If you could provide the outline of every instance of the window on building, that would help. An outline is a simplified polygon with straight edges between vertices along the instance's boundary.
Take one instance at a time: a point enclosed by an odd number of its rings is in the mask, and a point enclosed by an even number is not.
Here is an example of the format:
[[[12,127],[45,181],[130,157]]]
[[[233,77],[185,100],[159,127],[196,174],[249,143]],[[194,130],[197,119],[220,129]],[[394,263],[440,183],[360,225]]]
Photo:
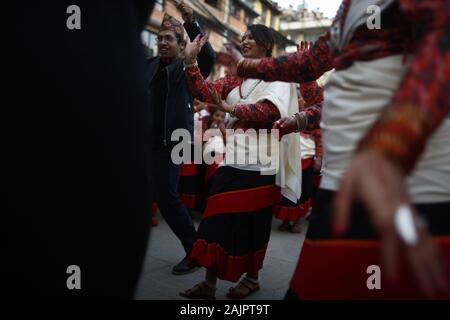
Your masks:
[[[157,35],[148,30],[144,30],[141,32],[141,36],[142,44],[143,42],[145,48],[146,54],[150,57],[156,56],[157,52],[157,45],[156,41]]]
[[[252,25],[254,22],[254,18],[247,15],[245,15],[244,19],[244,23],[247,25]]]
[[[241,8],[235,3],[231,2],[230,7],[231,5],[230,11],[230,15],[236,18],[236,19],[240,20],[240,14]]]
[[[165,0],[156,0],[154,7],[155,10],[160,11],[164,11],[164,4]]]
[[[266,9],[263,9],[261,15],[261,20],[264,25],[266,23],[267,11]]]
[[[274,14],[272,13],[271,17],[270,26],[270,27],[275,28],[275,22],[276,18]]]
[[[218,9],[220,9],[219,6],[220,3],[219,0],[205,0],[205,4],[206,3]]]

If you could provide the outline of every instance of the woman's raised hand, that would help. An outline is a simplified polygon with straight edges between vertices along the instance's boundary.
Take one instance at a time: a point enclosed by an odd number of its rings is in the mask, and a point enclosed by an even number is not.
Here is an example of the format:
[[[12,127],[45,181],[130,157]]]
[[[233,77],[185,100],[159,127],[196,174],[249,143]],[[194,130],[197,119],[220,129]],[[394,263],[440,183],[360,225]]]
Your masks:
[[[188,39],[187,43],[184,50],[185,63],[188,64],[193,64],[195,61],[202,48],[208,40],[209,36],[205,35],[203,36],[199,34],[192,42]]]
[[[227,52],[231,57],[232,60],[230,64],[236,66],[238,63],[243,57],[241,53],[230,43],[226,43],[228,44],[225,44],[225,49],[226,47]]]
[[[302,54],[307,53],[310,49],[312,45],[312,43],[308,43],[307,41],[301,41],[300,45],[297,45],[297,52],[302,53]]]

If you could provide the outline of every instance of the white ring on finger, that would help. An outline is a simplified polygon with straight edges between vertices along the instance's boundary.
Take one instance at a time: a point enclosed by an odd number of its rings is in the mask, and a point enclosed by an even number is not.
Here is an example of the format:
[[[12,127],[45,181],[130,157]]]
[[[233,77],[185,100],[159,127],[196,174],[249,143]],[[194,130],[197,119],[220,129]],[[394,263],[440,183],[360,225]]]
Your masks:
[[[395,228],[398,234],[402,240],[408,245],[413,246],[418,243],[418,238],[417,229],[414,220],[413,214],[411,209],[408,204],[401,204],[397,209],[394,218],[394,222]]]

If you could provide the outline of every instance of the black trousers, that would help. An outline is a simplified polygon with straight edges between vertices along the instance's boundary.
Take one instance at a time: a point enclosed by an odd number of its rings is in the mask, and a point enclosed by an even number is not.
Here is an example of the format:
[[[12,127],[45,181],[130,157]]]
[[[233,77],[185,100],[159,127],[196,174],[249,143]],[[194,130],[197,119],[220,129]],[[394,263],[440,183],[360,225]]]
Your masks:
[[[170,156],[171,152],[170,149],[160,149],[156,150],[152,150],[152,158],[153,174],[152,181],[154,185],[154,190],[155,198],[161,213],[169,226],[181,242],[186,253],[189,254],[196,239],[196,231],[191,217],[187,209],[180,199],[178,192],[178,185],[180,177],[180,166],[173,163]]]

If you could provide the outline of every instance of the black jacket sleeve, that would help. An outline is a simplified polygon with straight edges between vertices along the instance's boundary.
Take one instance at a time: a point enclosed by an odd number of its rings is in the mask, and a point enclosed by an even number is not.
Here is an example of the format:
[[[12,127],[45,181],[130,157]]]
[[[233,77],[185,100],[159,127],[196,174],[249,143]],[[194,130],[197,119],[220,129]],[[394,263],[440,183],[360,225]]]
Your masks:
[[[215,63],[215,53],[210,43],[208,41],[203,47],[198,56],[198,60],[199,68],[203,77],[206,79],[210,74]],[[193,41],[197,35],[202,33],[198,24],[194,22],[195,23],[184,23],[184,27],[191,41]]]

